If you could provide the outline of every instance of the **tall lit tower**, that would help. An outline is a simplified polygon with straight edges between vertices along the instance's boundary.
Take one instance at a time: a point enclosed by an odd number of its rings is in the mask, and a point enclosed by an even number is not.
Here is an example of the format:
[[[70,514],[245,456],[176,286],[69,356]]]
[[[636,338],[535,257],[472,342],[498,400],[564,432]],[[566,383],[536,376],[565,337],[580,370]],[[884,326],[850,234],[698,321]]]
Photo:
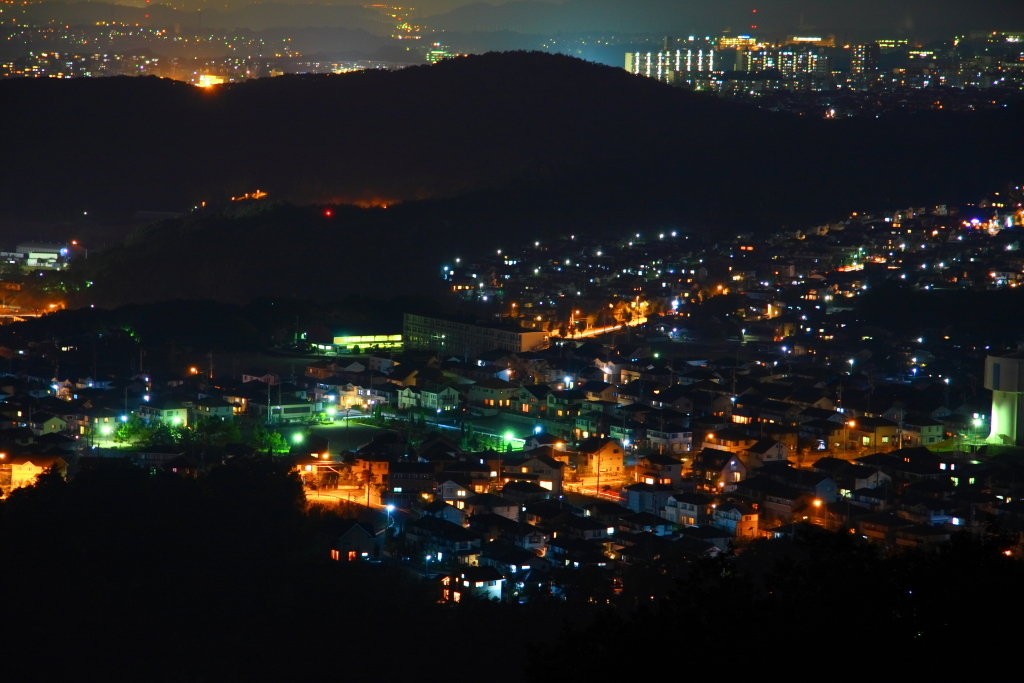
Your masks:
[[[878,43],[856,45],[853,49],[851,60],[851,79],[857,86],[864,86],[873,82],[877,79],[879,71],[880,47]]]
[[[1014,352],[1000,355],[986,356],[984,386],[992,391],[992,406],[990,432],[988,437],[991,441],[1020,446],[1024,444],[1024,352]]]

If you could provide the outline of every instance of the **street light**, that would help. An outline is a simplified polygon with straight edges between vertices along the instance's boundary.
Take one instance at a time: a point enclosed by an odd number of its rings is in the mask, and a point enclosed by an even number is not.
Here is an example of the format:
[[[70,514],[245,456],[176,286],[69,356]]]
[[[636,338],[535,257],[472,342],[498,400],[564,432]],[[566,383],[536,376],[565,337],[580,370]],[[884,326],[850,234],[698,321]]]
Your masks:
[[[294,443],[299,444],[303,443],[304,437],[302,433],[295,433],[292,438],[293,438]]]

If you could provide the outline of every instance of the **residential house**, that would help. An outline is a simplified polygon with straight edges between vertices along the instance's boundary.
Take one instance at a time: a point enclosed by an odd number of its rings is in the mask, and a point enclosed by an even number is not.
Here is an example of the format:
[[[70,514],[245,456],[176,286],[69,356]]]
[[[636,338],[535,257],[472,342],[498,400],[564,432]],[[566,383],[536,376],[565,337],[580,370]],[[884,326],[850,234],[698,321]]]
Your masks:
[[[609,526],[593,518],[568,515],[559,520],[559,535],[563,534],[571,538],[578,538],[586,541],[599,542],[606,541],[616,530],[614,526]]]
[[[495,494],[483,493],[468,498],[463,507],[469,515],[478,515],[495,514],[510,520],[518,522],[520,505],[516,502]]]
[[[551,388],[547,385],[539,384],[525,385],[518,388],[514,401],[515,411],[518,414],[539,417],[546,413],[547,405],[547,396],[551,392]]]
[[[872,542],[880,544],[890,548],[895,547],[897,542],[897,534],[899,530],[917,526],[913,521],[898,516],[889,512],[881,512],[873,514],[860,516],[852,520],[854,527],[864,538]]]
[[[616,386],[603,381],[589,381],[580,386],[580,390],[584,393],[587,400],[592,401],[601,401],[614,402],[617,398],[618,391]]]
[[[758,510],[764,521],[769,524],[796,521],[809,516],[807,508],[811,505],[812,496],[808,493],[787,485],[772,480],[766,477],[760,476],[745,480],[736,485],[735,493],[744,497],[758,502]]]
[[[782,443],[774,439],[760,439],[749,448],[745,452],[751,467],[757,467],[768,462],[774,462],[786,460],[789,455],[789,449]]]
[[[193,422],[196,418],[229,420],[233,418],[235,414],[234,406],[221,398],[212,396],[207,396],[196,401],[193,405]]]
[[[63,477],[67,475],[67,463],[61,458],[57,456],[37,455],[26,455],[24,456],[6,456],[0,459],[0,493],[5,496],[15,489],[34,484],[39,475],[53,468]]]
[[[552,496],[552,492],[531,481],[523,481],[512,481],[506,484],[502,487],[501,492],[503,497],[520,505],[520,506],[547,499]]]
[[[442,601],[449,602],[459,602],[472,599],[501,601],[505,592],[505,585],[506,579],[494,566],[476,566],[467,568],[459,573],[441,577],[440,581],[442,588]]]
[[[885,418],[879,417],[866,417],[862,416],[847,422],[848,432],[848,438],[851,446],[856,446],[868,448],[875,452],[892,450],[898,447],[897,439],[899,432],[898,424]]]
[[[660,484],[678,486],[682,480],[683,461],[671,456],[654,454],[638,457],[636,464],[632,469],[635,481],[650,484]]]
[[[504,481],[529,481],[538,485],[542,488],[549,490],[553,495],[558,496],[562,495],[563,472],[566,464],[539,452],[536,454],[526,451],[523,458],[506,458],[503,463],[503,471],[502,476]],[[547,449],[536,449],[539,451]]]
[[[414,386],[403,386],[398,392],[397,408],[400,410],[406,410],[420,407],[421,403],[421,390]]]
[[[469,498],[474,497],[475,493],[470,485],[450,478],[441,478],[437,487],[437,495],[439,499],[454,505],[461,510],[466,508],[466,502]]]
[[[709,525],[700,525],[698,526],[688,526],[683,528],[680,533],[685,538],[696,539],[712,545],[722,552],[728,551],[734,539],[733,535],[725,529]]]
[[[438,499],[423,505],[420,510],[423,516],[429,516],[439,518],[464,527],[468,516],[466,511],[448,503]]]
[[[326,532],[331,539],[330,557],[334,560],[343,561],[352,561],[376,559],[380,557],[382,546],[381,538],[371,524],[360,522],[354,519],[337,519],[331,521]]]
[[[68,422],[60,416],[50,414],[42,412],[33,413],[31,419],[28,423],[29,428],[38,436],[54,433],[62,433],[68,430]]]
[[[752,507],[736,503],[723,503],[714,508],[711,524],[729,532],[738,539],[752,539],[757,537],[759,528],[758,521],[758,511]]]
[[[395,462],[390,464],[386,491],[383,497],[387,503],[391,503],[401,506],[406,506],[414,500],[425,498],[432,498],[435,490],[435,484],[434,480],[435,472],[434,465],[430,463],[421,463]]]
[[[705,448],[695,455],[693,462],[693,477],[696,489],[703,491],[716,492],[731,490],[736,484],[748,476],[748,468],[735,452],[711,448]]]
[[[188,407],[178,400],[158,397],[141,404],[138,411],[139,417],[148,421],[154,421],[173,425],[188,426]]]
[[[561,390],[551,391],[546,398],[547,405],[546,410],[547,417],[551,419],[565,418],[564,419],[574,418],[579,415],[582,404],[587,400],[587,396],[582,390],[576,389]]]
[[[576,471],[579,476],[590,476],[597,475],[610,481],[622,477],[623,473],[624,456],[622,446],[617,440],[607,437],[590,437],[580,442],[575,451],[570,456],[575,466]]]
[[[447,413],[455,410],[460,406],[461,396],[458,391],[451,387],[434,383],[426,383],[420,391],[420,406],[426,409],[435,411],[441,413]]]
[[[545,555],[549,534],[530,524],[513,520],[505,516],[491,513],[470,516],[468,520],[469,528],[481,533],[485,539],[492,541],[499,539],[540,556]]]
[[[692,433],[677,423],[655,423],[647,422],[646,436],[648,442],[652,448],[656,448],[661,453],[668,453],[679,454],[688,452],[692,450]]]
[[[650,512],[637,512],[620,517],[618,527],[620,531],[634,534],[641,533],[650,533],[659,536],[666,536],[672,534],[673,522]]]
[[[650,512],[656,515],[665,507],[670,496],[674,494],[674,489],[671,485],[657,484],[637,483],[625,487],[623,491],[625,495],[625,504],[628,509],[635,512]]]
[[[456,558],[480,547],[481,538],[479,534],[461,526],[437,517],[424,516],[405,525],[407,542],[412,549],[438,557],[443,562],[446,555]]]
[[[478,382],[469,387],[469,404],[491,408],[507,408],[511,407],[513,400],[518,398],[518,391],[519,387],[505,380],[495,378]]]
[[[711,500],[707,495],[700,493],[675,492],[668,495],[666,502],[661,509],[661,516],[679,526],[694,526],[707,523],[711,509]]]
[[[242,383],[258,381],[268,385],[274,385],[280,383],[280,376],[264,368],[253,367],[245,370],[241,373]]]
[[[903,446],[926,446],[937,444],[945,439],[945,427],[943,422],[927,416],[910,416],[904,418],[902,424],[902,434]]]
[[[747,451],[759,440],[737,429],[727,428],[705,434],[701,448],[712,448],[729,451],[738,454]]]

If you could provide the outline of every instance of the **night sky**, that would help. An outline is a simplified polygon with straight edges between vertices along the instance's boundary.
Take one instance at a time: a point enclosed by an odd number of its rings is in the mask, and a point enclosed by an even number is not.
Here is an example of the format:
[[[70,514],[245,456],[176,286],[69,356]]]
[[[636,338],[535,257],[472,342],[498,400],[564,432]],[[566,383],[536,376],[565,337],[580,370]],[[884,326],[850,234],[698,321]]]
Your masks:
[[[481,30],[490,22],[492,30],[503,28],[525,32],[551,32],[559,30],[686,31],[714,34],[727,30],[739,34],[756,31],[762,34],[801,31],[834,32],[839,38],[845,33],[931,38],[977,29],[1019,30],[1024,24],[1024,3],[1017,0],[984,0],[977,2],[958,0],[715,0],[571,0],[563,3],[508,2],[495,9],[456,0],[429,0],[420,6],[431,13],[449,7],[462,7],[455,15],[478,17]]]

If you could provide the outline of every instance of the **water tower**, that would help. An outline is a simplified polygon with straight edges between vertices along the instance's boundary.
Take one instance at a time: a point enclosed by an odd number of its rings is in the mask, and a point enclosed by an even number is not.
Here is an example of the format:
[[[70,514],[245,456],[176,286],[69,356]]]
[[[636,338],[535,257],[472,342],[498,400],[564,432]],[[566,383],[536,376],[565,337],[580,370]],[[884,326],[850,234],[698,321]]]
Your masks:
[[[1024,381],[1024,352],[1013,352],[999,355],[986,356],[984,386],[992,391],[992,405],[989,440],[993,442],[1019,446],[1024,445]]]

